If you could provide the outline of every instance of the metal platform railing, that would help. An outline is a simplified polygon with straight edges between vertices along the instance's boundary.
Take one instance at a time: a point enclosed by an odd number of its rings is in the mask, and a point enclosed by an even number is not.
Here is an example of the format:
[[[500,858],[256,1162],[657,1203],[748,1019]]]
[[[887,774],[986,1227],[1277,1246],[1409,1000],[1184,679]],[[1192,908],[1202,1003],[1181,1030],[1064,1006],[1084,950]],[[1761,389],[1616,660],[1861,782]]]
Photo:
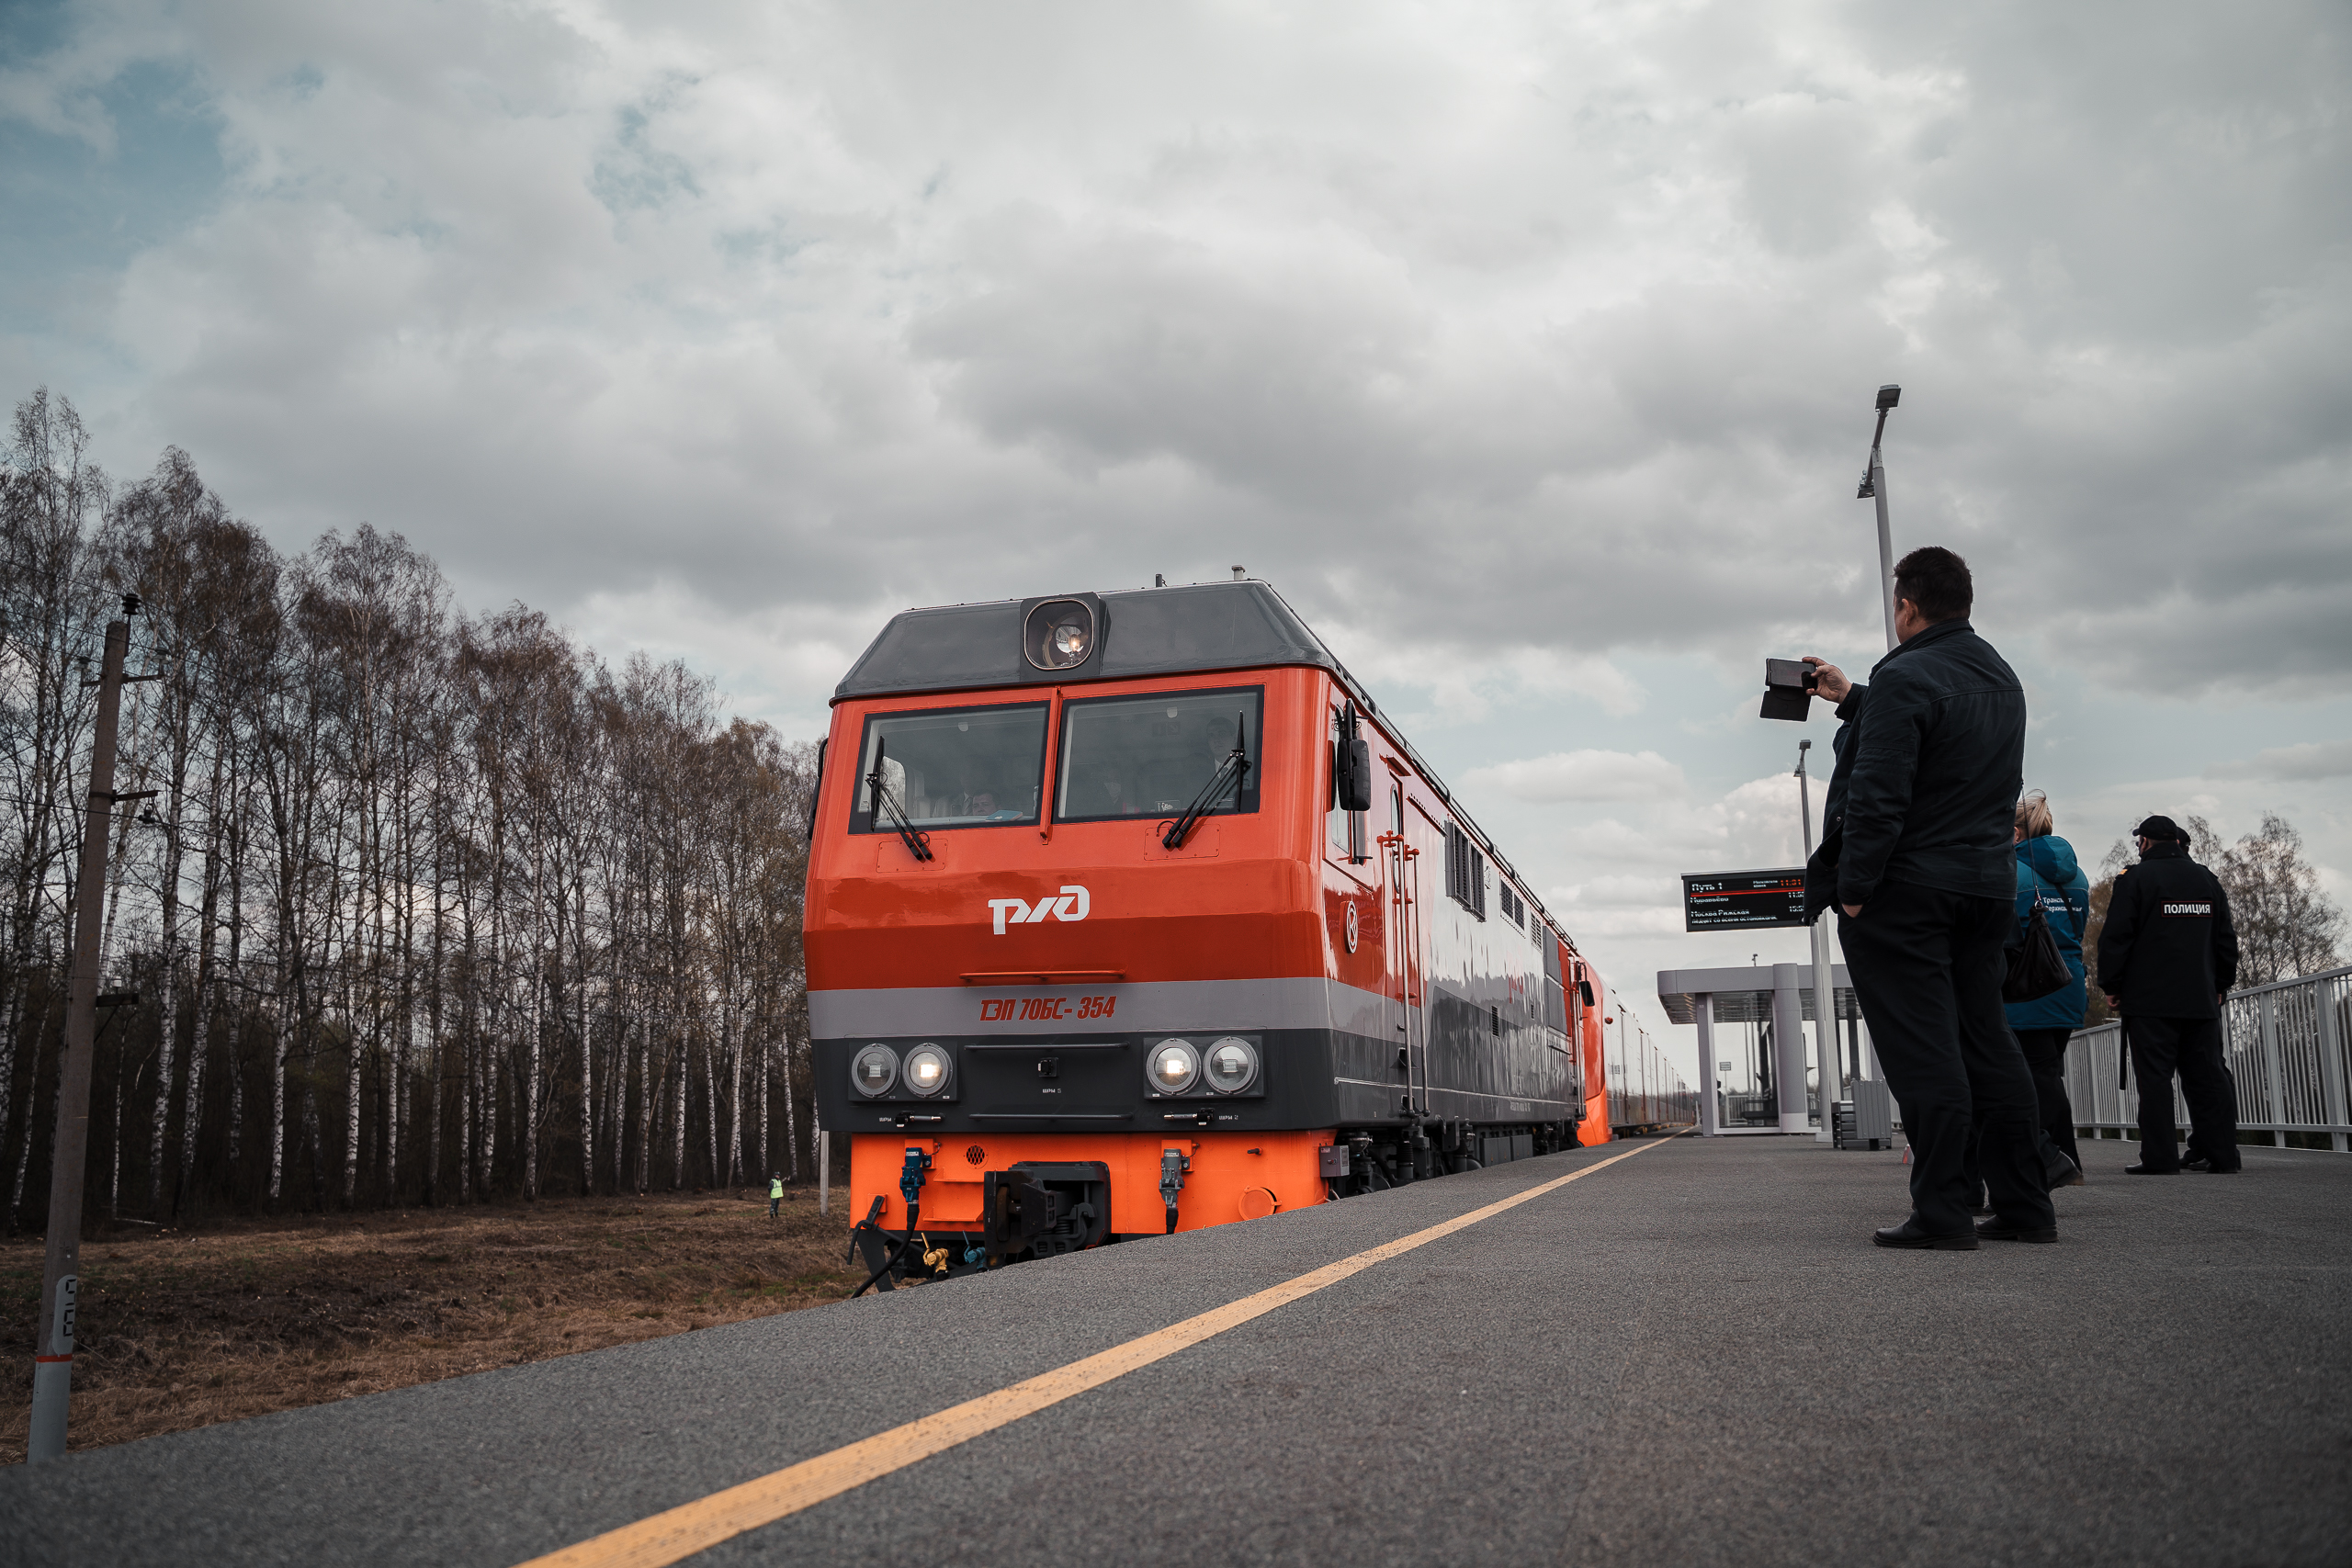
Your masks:
[[[2352,1148],[2352,1108],[2347,1108],[2347,1082],[2352,1079],[2352,965],[2231,993],[2223,1016],[2225,1053],[2236,1084],[2240,1132],[2268,1132],[2275,1145],[2288,1146],[2290,1134],[2325,1136],[2334,1151]],[[2137,1132],[2139,1090],[2119,1087],[2119,1024],[2111,1022],[2075,1032],[2066,1055],[2066,1085],[2077,1128]],[[2176,1080],[2174,1119],[2185,1133],[2189,1120]]]

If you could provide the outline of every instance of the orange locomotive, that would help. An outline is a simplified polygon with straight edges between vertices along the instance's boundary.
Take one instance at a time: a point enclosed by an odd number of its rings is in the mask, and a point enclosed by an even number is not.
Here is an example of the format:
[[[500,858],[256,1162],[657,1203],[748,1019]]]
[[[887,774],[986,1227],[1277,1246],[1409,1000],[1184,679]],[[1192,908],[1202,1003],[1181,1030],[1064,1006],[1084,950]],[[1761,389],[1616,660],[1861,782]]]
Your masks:
[[[1142,1235],[1244,1219],[1609,1137],[1595,977],[1565,935],[1336,659],[1266,583],[1239,581],[910,611],[894,618],[838,687],[813,818],[805,945],[820,1117],[851,1140],[851,1192],[874,1282],[952,1273]]]

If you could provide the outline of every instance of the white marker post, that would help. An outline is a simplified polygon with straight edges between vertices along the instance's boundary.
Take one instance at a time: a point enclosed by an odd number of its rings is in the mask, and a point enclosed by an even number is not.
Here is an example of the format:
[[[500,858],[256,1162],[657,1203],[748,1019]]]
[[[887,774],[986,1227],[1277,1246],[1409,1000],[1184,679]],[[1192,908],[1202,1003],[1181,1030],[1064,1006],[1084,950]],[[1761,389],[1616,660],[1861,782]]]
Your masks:
[[[1826,958],[1826,938],[1822,927],[1826,913],[1808,924],[1813,963],[1813,987],[1815,997],[1815,1036],[1818,1063],[1819,1096],[1819,1124],[1816,1142],[1835,1142],[1835,1111],[1840,1077],[1840,1053],[1836,1035],[1834,973]],[[1810,739],[1801,740],[1795,775],[1800,784],[1801,818],[1805,861],[1809,864],[1815,849],[1809,805],[1809,781],[1805,759],[1811,744]]]

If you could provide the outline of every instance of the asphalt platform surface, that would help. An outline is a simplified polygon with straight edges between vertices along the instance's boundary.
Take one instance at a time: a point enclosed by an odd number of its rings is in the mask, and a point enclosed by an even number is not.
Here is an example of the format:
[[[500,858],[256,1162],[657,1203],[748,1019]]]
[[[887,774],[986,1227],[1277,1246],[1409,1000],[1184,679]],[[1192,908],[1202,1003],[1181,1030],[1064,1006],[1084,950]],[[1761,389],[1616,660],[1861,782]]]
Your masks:
[[[2248,1148],[2242,1177],[2126,1178],[2130,1144],[2086,1143],[2090,1184],[2060,1191],[2061,1243],[1936,1254],[1876,1250],[1868,1232],[1906,1212],[1900,1156],[1826,1151],[1804,1139],[1673,1140],[1076,1398],[707,1552],[696,1563],[2112,1563],[2168,1568],[2352,1562],[2352,1156]],[[803,1460],[1145,1333],[1619,1153],[1623,1144],[1432,1181],[1400,1191],[956,1281],[99,1450],[0,1473],[0,1562],[509,1564]]]

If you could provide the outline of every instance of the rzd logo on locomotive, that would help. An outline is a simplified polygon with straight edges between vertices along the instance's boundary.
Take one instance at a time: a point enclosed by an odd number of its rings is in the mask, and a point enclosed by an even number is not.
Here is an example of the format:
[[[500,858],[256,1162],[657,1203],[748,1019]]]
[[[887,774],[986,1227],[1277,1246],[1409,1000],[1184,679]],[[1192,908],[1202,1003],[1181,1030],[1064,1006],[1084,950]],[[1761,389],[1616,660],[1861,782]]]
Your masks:
[[[1005,935],[1010,923],[1038,923],[1051,918],[1066,921],[1085,920],[1091,909],[1091,897],[1087,888],[1078,885],[1065,885],[1057,896],[1042,897],[1034,906],[1017,897],[989,899],[988,903],[992,913],[994,935]]]

